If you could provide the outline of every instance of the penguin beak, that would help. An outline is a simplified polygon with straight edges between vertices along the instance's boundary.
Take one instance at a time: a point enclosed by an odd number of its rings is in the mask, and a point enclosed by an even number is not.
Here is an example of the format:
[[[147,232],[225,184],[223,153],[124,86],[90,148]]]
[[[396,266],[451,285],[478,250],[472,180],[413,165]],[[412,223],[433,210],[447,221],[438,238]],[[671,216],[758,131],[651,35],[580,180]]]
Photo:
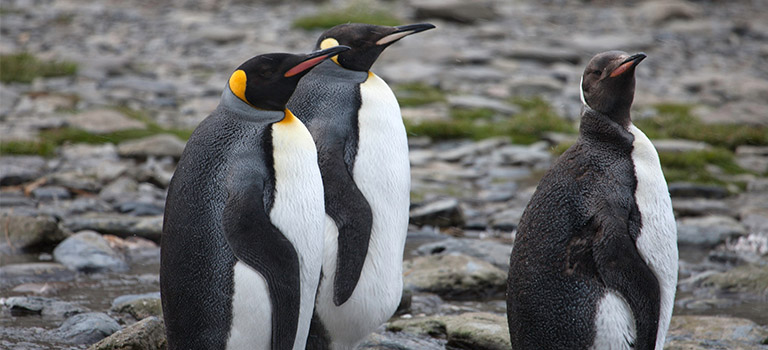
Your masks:
[[[610,77],[615,77],[619,76],[634,67],[647,57],[644,53],[638,53],[629,57],[624,61],[615,69],[611,72]]]
[[[395,31],[383,37],[376,42],[377,46],[387,45],[393,43],[398,40],[406,36],[424,31],[435,28],[435,26],[429,23],[420,23],[418,24],[413,24],[394,27]]]
[[[350,47],[341,45],[322,50],[316,51],[306,55],[299,63],[287,71],[284,75],[284,77],[291,77],[306,71],[327,59],[350,49]]]

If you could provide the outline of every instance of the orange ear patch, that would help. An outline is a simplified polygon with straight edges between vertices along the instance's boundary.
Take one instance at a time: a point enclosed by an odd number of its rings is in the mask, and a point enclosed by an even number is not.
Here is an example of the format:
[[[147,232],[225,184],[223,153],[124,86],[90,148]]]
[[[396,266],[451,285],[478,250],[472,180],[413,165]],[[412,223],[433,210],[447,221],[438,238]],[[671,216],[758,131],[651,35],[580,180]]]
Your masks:
[[[247,79],[246,73],[242,70],[236,70],[231,76],[229,80],[229,86],[231,90],[237,97],[246,102],[248,102],[245,96],[246,85]]]
[[[304,71],[318,64],[327,58],[329,56],[325,55],[306,60],[300,63],[289,70],[284,74],[284,77],[291,77]]]
[[[620,75],[627,71],[630,68],[635,64],[635,60],[624,63],[615,69],[611,72],[610,77],[615,77]]]

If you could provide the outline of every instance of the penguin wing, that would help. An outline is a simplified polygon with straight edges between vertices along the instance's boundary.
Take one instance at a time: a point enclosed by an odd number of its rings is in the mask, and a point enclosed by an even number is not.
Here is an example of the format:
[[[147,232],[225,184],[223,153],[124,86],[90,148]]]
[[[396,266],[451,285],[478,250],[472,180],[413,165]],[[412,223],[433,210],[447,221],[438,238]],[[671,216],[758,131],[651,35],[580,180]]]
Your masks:
[[[599,276],[605,286],[620,293],[628,303],[635,318],[636,328],[635,349],[654,349],[656,340],[660,310],[660,290],[658,282],[654,274],[642,258],[630,233],[629,213],[614,206],[605,206],[611,209],[606,209],[594,219],[597,224],[593,249],[594,258]]]
[[[295,339],[300,307],[300,272],[298,256],[293,246],[277,227],[273,225],[264,206],[264,178],[256,172],[239,171],[229,176],[228,196],[223,213],[223,233],[236,258],[261,274],[267,282],[272,309],[272,330],[271,349],[292,349]],[[263,317],[266,315],[254,315],[254,317]]]
[[[359,280],[368,250],[372,227],[372,213],[370,205],[356,184],[344,160],[344,147],[340,145],[336,147],[330,147],[322,152],[320,159],[320,166],[325,192],[325,203],[326,211],[336,224],[338,232],[337,262],[334,282],[334,304],[339,307],[350,298]]]

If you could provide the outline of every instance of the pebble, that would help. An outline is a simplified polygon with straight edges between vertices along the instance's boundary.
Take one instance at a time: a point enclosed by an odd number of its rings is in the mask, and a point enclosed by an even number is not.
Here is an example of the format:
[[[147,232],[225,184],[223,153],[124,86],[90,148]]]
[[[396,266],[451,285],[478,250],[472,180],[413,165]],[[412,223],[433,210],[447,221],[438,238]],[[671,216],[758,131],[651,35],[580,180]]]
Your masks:
[[[80,231],[57,245],[53,252],[54,259],[71,269],[83,272],[116,271],[124,271],[128,269],[128,265],[122,257],[109,247],[107,243],[101,235],[93,231]]]

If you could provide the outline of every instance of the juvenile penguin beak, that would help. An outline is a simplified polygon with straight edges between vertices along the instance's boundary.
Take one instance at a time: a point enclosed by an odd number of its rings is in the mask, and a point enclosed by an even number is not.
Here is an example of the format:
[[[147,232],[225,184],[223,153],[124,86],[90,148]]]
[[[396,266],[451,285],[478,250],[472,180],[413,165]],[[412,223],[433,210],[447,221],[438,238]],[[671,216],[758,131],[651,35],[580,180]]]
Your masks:
[[[624,61],[615,69],[611,72],[610,77],[616,77],[620,75],[634,67],[647,57],[644,53],[638,53],[629,57]]]
[[[323,61],[340,53],[349,50],[351,47],[340,45],[307,54],[301,62],[287,71],[284,75],[284,77],[291,77],[301,73],[315,66]]]
[[[435,28],[435,26],[429,23],[421,23],[417,24],[413,24],[394,27],[397,30],[380,39],[376,43],[378,46],[390,44],[406,36],[420,32]]]

